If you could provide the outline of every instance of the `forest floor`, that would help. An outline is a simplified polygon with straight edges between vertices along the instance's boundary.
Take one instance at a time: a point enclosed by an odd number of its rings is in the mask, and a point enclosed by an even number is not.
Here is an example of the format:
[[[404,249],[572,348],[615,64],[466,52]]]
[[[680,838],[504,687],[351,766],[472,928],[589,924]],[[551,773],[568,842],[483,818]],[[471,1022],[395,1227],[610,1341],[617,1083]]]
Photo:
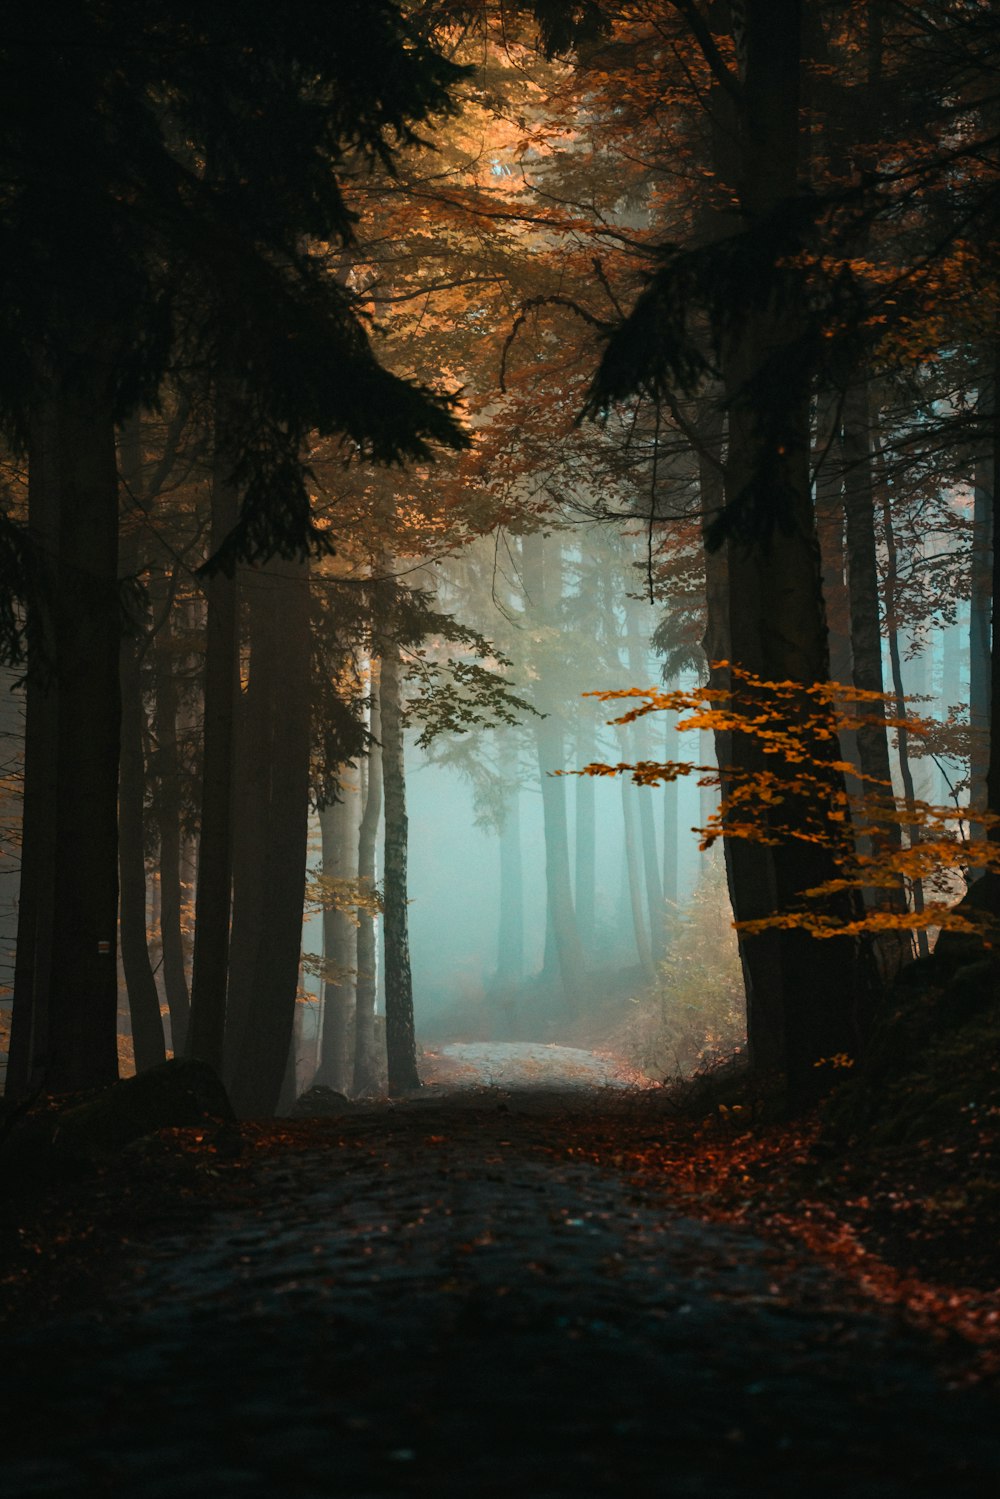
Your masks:
[[[0,1302],[8,1319],[0,1381],[4,1431],[0,1490],[9,1498],[126,1494],[131,1499],[419,1495],[543,1498],[665,1493],[727,1499],[765,1488],[773,1495],[992,1497],[1000,1477],[1000,1295],[991,1287],[997,1246],[968,1233],[920,1234],[921,1182],[890,1174],[863,1192],[844,1167],[817,1155],[812,1127],[743,1129],[729,1116],[696,1123],[677,1118],[668,1091],[601,1086],[543,1054],[529,1086],[482,1084],[482,1059],[455,1054],[425,1059],[435,1083],[403,1102],[354,1106],[341,1117],[159,1132],[89,1175],[44,1194],[9,1199],[0,1210]]]

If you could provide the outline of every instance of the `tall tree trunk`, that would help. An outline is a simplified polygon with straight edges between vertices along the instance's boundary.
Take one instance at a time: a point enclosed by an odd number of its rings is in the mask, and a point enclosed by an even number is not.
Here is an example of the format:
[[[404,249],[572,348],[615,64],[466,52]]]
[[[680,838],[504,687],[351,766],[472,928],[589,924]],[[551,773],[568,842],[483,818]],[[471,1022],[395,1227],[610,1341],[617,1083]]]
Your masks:
[[[676,904],[680,893],[679,870],[679,826],[678,803],[679,783],[675,781],[666,784],[663,788],[663,851],[662,878],[664,901],[668,908]],[[664,760],[669,761],[679,758],[679,735],[672,717],[668,714],[664,732]]]
[[[256,936],[254,969],[231,1084],[232,1105],[242,1117],[272,1115],[278,1106],[292,1042],[300,963],[307,851],[310,745],[310,604],[308,563],[275,560],[254,571],[248,585],[257,596],[251,643],[251,672],[257,671],[266,723],[265,793],[258,814],[263,825],[266,866],[260,924]]]
[[[722,356],[729,420],[726,484],[727,506],[737,514],[753,495],[782,510],[765,541],[748,534],[728,546],[729,616],[734,663],[764,680],[808,684],[829,679],[827,639],[809,471],[809,384],[805,370],[789,381],[785,367],[800,328],[791,298],[750,308],[728,334]],[[856,1054],[861,1040],[858,1010],[862,997],[852,939],[818,940],[800,929],[749,937],[742,947],[751,978],[748,1021],[753,1060],[778,1055],[791,1103],[803,1105],[824,1081],[815,1062],[839,1051]],[[802,0],[747,0],[745,72],[739,136],[739,195],[746,222],[763,232],[797,192]],[[789,837],[762,851],[768,877],[747,881],[740,838],[731,838],[731,892],[738,921],[795,908],[805,890],[839,873],[830,849]],[[731,758],[738,774],[753,776],[764,768],[763,755],[752,736],[734,733]],[[842,778],[831,767],[826,776],[830,798],[842,790]],[[783,816],[796,815],[793,792],[783,801]],[[812,707],[804,697],[798,711],[808,717]],[[818,742],[812,747],[817,763],[824,750]]]
[[[55,780],[56,843],[49,1006],[48,1089],[57,1092],[99,1086],[117,1080],[117,991],[118,839],[117,816],[120,731],[118,541],[118,478],[110,372],[103,371],[87,389],[67,375],[58,391],[58,564],[54,603],[58,701]]]
[[[524,974],[524,904],[520,801],[520,791],[515,788],[506,805],[499,836],[500,872],[499,911],[495,984],[498,989],[508,992],[521,983]]]
[[[576,921],[584,951],[592,951],[595,940],[596,852],[595,781],[591,776],[577,776],[574,781],[574,812],[575,828],[574,851],[575,873],[573,895]],[[581,706],[577,723],[576,755],[579,768],[597,759],[592,714],[587,706]]]
[[[354,1064],[351,1043],[351,1022],[354,1017],[357,958],[357,928],[351,912],[326,906],[323,913],[324,961],[322,1042],[320,1062],[315,1082],[344,1093],[352,1087]],[[348,771],[341,778],[341,801],[322,808],[320,812],[323,875],[325,879],[351,880],[356,877],[361,815],[361,787]]]
[[[379,640],[383,783],[385,808],[384,839],[384,914],[383,918],[387,1064],[389,1096],[398,1096],[421,1086],[417,1066],[407,912],[408,894],[407,867],[408,841],[399,647],[392,633],[396,588],[389,582],[383,586],[388,597]],[[389,574],[391,561],[383,561],[383,572]]]
[[[648,978],[652,977],[653,969],[652,951],[646,926],[643,897],[643,884],[640,866],[640,836],[638,830],[638,814],[636,804],[636,787],[628,776],[623,776],[620,781],[624,834],[625,860],[629,900],[636,953],[639,964]]]
[[[142,690],[142,656],[144,644],[149,644],[148,631],[132,620],[121,642],[120,667],[122,710],[119,792],[120,935],[122,962],[127,992],[136,1072],[141,1072],[166,1060],[166,1054],[159,995],[149,953],[147,931],[147,889],[145,847],[145,715]],[[137,415],[124,425],[119,440],[120,463],[131,510],[142,499],[141,440],[140,424]],[[138,572],[139,557],[137,516],[126,513],[120,544],[123,578],[130,579]]]
[[[202,788],[189,1030],[186,1055],[205,1062],[223,1074],[232,871],[232,822],[234,719],[238,677],[238,633],[236,578],[220,572],[205,580],[206,630]],[[225,437],[227,394],[217,394],[215,446],[212,477],[211,551],[216,552],[236,524],[239,503],[231,478],[231,462]]]
[[[974,484],[969,655],[970,663],[970,729],[971,733],[970,804],[975,812],[987,806],[987,778],[990,748],[990,639],[992,564],[992,520],[996,474],[996,451],[993,445],[993,425],[995,421],[995,387],[991,372],[981,383],[977,409],[984,430],[975,467]],[[972,837],[983,838],[984,830],[982,824],[974,824],[970,832]]]
[[[869,395],[866,379],[858,379],[844,394],[841,449],[843,460],[853,686],[863,691],[880,694],[884,691],[880,621]],[[862,702],[858,705],[861,722],[855,738],[866,798],[877,809],[880,804],[895,813],[888,734],[884,723],[884,705],[878,702]],[[892,816],[881,832],[873,838],[873,852],[898,850],[902,844],[901,829]],[[887,894],[891,905],[898,910],[905,908],[905,896],[901,883]]]
[[[375,915],[362,907],[358,912],[355,1044],[353,1090],[356,1097],[365,1097],[376,1093],[380,1080],[380,1068],[376,1041],[375,1014],[377,983],[377,948]],[[358,879],[361,892],[373,896],[376,886],[377,834],[382,811],[382,783],[381,716],[379,704],[379,688],[373,672],[370,732],[372,740],[369,751],[364,806],[358,838]]]
[[[904,725],[896,730],[899,765],[905,803],[908,809],[915,805],[915,790],[909,751],[909,737],[905,722],[908,712],[903,682],[898,617],[897,594],[898,562],[888,486],[882,473],[878,476],[886,554],[885,604],[890,665],[894,697],[895,715]],[[924,911],[923,881],[916,877],[910,884],[914,909],[918,915]],[[923,958],[929,956],[929,944],[926,930],[917,930],[915,938],[918,955]],[[915,821],[907,829],[909,843],[912,848],[920,841],[920,829]]]
[[[154,727],[156,747],[155,761],[157,786],[155,816],[158,841],[160,888],[159,926],[161,943],[163,983],[169,1012],[172,1049],[175,1056],[184,1055],[190,1013],[190,999],[186,974],[182,919],[183,898],[181,860],[181,774],[177,727],[176,649],[170,621],[167,616],[154,647],[155,693]]]
[[[123,642],[121,674],[123,708],[119,802],[120,856],[120,923],[122,959],[129,1004],[136,1071],[141,1072],[166,1060],[160,1001],[148,949],[146,918],[147,903],[144,822],[144,723],[138,641],[129,638]]]
[[[656,842],[654,815],[654,793],[652,789],[633,786],[634,796],[633,800],[641,850],[644,888],[648,924],[650,961],[653,967],[662,958],[664,950],[665,907]],[[636,600],[630,598],[626,604],[627,650],[628,665],[633,682],[641,684],[646,674],[646,662]],[[635,756],[639,761],[652,758],[648,718],[640,718],[632,727],[632,737]]]
[[[25,700],[25,728],[22,838],[11,1038],[4,1096],[18,1100],[43,1086],[48,1057],[49,1013],[49,976],[53,943],[53,895],[57,832],[53,792],[56,776],[57,685],[54,673],[55,647],[51,606],[55,588],[54,565],[58,544],[58,406],[54,398],[39,401],[32,415],[29,434],[29,533],[40,564],[43,591],[35,630],[29,638],[29,656]]]
[[[575,1008],[583,991],[585,963],[572,897],[565,779],[552,774],[566,765],[563,730],[544,672],[535,685],[535,706],[541,716],[533,720],[535,743],[542,798],[548,923],[557,956],[564,999],[568,1008]],[[522,539],[522,561],[525,590],[532,605],[544,614],[555,602],[547,596],[542,536],[530,533]]]

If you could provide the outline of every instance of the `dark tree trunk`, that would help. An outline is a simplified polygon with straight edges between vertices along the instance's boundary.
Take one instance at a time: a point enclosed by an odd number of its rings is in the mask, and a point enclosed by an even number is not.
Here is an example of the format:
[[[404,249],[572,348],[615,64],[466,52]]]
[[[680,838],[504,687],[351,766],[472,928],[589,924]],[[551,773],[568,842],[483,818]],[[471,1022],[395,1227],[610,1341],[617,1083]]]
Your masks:
[[[178,744],[177,721],[178,710],[174,637],[167,617],[155,646],[155,728],[157,784],[156,805],[156,825],[159,853],[160,894],[159,925],[161,942],[163,983],[169,1012],[172,1049],[175,1056],[184,1055],[190,1014],[190,999],[187,980],[182,920],[183,896],[181,861],[181,770]]]
[[[784,297],[749,310],[727,339],[723,359],[729,423],[726,488],[728,506],[740,506],[768,473],[770,503],[779,500],[784,512],[766,540],[731,540],[728,549],[728,600],[733,662],[765,680],[808,684],[829,679],[827,638],[809,471],[809,385],[804,370],[793,384],[783,365],[799,330],[795,307]],[[803,1104],[825,1081],[815,1062],[839,1051],[856,1054],[860,1043],[858,1007],[861,997],[852,939],[818,940],[799,929],[748,937],[742,948],[751,979],[747,1017],[754,1063],[780,1061],[791,1102]],[[739,143],[740,156],[738,190],[747,223],[764,227],[797,192],[801,0],[746,0],[746,61]],[[746,858],[742,839],[729,839],[731,890],[737,920],[795,908],[804,890],[838,874],[830,849],[789,837]],[[753,776],[764,768],[760,748],[750,735],[733,734],[732,761],[737,773]],[[827,777],[831,798],[843,784],[832,768]],[[780,368],[788,388],[778,396],[773,386]],[[795,814],[794,794],[782,807],[785,817]],[[762,379],[768,385],[767,407],[761,405]]]
[[[235,578],[218,573],[206,581],[206,642],[204,692],[204,729],[201,812],[195,910],[195,929],[187,1055],[210,1064],[221,1076],[224,1060],[232,869],[232,821],[234,722],[238,666],[238,632]],[[224,397],[217,400],[216,443],[213,461],[211,547],[214,554],[233,528],[238,514],[238,500],[230,478],[231,467],[224,436]]]
[[[118,478],[110,378],[106,387],[98,376],[88,389],[66,378],[57,393],[58,557],[54,610],[58,700],[55,779],[56,850],[49,1001],[49,1040],[46,1085],[54,1093],[100,1086],[117,1080],[117,991],[118,839],[117,816],[120,727],[119,653],[121,636],[118,579]]]
[[[846,571],[843,487],[843,469],[838,438],[843,416],[841,395],[836,392],[822,392],[819,398],[816,426],[816,520],[820,548],[823,590],[828,629],[831,678],[846,685],[852,681],[852,658],[850,628],[850,609]],[[845,742],[845,754],[850,752]]]
[[[849,388],[844,399],[841,449],[843,456],[852,668],[853,685],[865,692],[881,694],[884,689],[882,670],[882,645],[879,618],[879,584],[877,563],[869,405],[867,384],[861,380]],[[891,800],[891,771],[888,736],[883,722],[884,710],[879,704],[860,704],[862,715],[877,721],[862,724],[856,733],[860,768],[869,781],[868,796]],[[898,848],[901,841],[898,827],[890,826],[885,835],[887,842]]]
[[[119,792],[120,935],[122,963],[128,997],[136,1072],[142,1072],[167,1060],[159,995],[149,954],[147,932],[147,887],[145,845],[146,726],[142,682],[142,655],[150,640],[142,620],[131,620],[121,644],[120,667],[122,710]],[[119,454],[127,501],[120,546],[123,578],[134,578],[139,566],[138,523],[134,510],[143,498],[139,418],[135,417],[125,424],[119,438]]]
[[[144,821],[144,719],[138,639],[124,640],[121,653],[122,725],[119,808],[121,894],[120,898],[120,925],[123,969],[128,994],[136,1071],[140,1072],[166,1061],[166,1054],[159,996],[149,955],[146,924],[146,875]]]
[[[380,690],[383,781],[385,809],[384,838],[384,914],[383,918],[387,1061],[389,1094],[395,1097],[421,1086],[417,1069],[407,911],[408,894],[407,867],[408,841],[399,647],[384,626],[380,646]],[[388,562],[382,570],[389,572]]]
[[[23,1098],[43,1086],[48,1056],[49,1012],[49,977],[52,949],[54,872],[56,861],[56,823],[53,793],[56,777],[57,687],[54,674],[55,645],[50,607],[55,586],[54,561],[58,544],[58,404],[52,399],[37,403],[29,434],[29,531],[41,564],[44,589],[42,612],[31,640],[25,699],[25,730],[22,841],[11,1036],[5,1090],[8,1099]]]
[[[300,962],[306,872],[310,744],[310,612],[308,564],[275,560],[251,573],[247,585],[251,595],[251,675],[260,694],[257,710],[263,719],[263,794],[255,814],[261,826],[260,846],[265,850],[258,931],[240,943],[255,954],[230,1083],[233,1106],[243,1118],[272,1115],[278,1106],[292,1042]]]
[[[992,444],[995,400],[993,374],[983,380],[978,403],[979,418],[985,429],[980,452],[976,460],[974,483],[969,654],[970,660],[970,729],[971,733],[970,804],[974,812],[987,806],[987,781],[990,747],[991,668],[990,663],[992,556],[992,521],[997,454]],[[972,837],[983,838],[983,824],[974,824],[971,830]]]
[[[358,913],[355,1048],[353,1089],[355,1096],[364,1097],[376,1093],[380,1080],[380,1068],[376,1045],[375,1012],[377,985],[377,948],[375,915],[361,908]],[[381,719],[378,684],[372,680],[371,741],[369,752],[364,807],[358,838],[358,878],[361,891],[373,895],[376,885],[377,836],[382,809]]]
[[[908,712],[903,682],[898,620],[897,592],[898,563],[888,486],[881,474],[879,485],[886,554],[885,602],[890,665],[894,697],[895,715],[905,725],[896,731],[898,755],[904,799],[907,808],[914,808],[915,790],[909,753],[909,736],[904,722]],[[919,914],[924,910],[923,882],[918,878],[912,881],[911,887],[914,910]],[[915,935],[918,956],[929,956],[929,943],[926,930],[918,930]],[[920,828],[915,822],[906,829],[911,848],[920,841]]]

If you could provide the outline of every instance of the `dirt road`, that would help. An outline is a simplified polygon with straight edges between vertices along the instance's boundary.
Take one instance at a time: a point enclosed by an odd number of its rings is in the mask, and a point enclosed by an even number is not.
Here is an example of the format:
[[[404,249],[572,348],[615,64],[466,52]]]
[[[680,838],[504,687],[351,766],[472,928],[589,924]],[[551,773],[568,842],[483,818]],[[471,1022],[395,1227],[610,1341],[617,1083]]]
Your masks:
[[[184,1168],[219,1171],[220,1196],[207,1217],[143,1210],[120,1245],[94,1245],[109,1261],[100,1299],[77,1295],[65,1311],[6,1342],[0,1375],[5,1499],[115,1494],[134,1499],[315,1499],[333,1495],[364,1499],[400,1494],[565,1499],[594,1495],[846,1496],[856,1499],[979,1499],[996,1491],[1000,1454],[996,1403],[987,1390],[945,1387],[934,1349],[811,1262],[796,1264],[750,1232],[681,1216],[665,1197],[566,1153],[580,1111],[627,1107],[607,1094],[481,1091],[358,1110],[342,1120],[295,1126],[285,1148],[257,1152],[235,1164]]]

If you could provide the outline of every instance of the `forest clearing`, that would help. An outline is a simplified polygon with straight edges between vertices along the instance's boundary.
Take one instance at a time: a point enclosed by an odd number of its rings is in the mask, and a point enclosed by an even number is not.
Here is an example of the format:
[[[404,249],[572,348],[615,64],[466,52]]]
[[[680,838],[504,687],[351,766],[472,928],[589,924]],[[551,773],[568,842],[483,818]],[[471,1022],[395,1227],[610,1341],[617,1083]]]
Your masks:
[[[5,1495],[264,1495],[734,1493],[991,1495],[1000,1479],[1000,676],[997,476],[1000,432],[1000,0],[47,0],[7,0],[0,29],[0,1231]]]

